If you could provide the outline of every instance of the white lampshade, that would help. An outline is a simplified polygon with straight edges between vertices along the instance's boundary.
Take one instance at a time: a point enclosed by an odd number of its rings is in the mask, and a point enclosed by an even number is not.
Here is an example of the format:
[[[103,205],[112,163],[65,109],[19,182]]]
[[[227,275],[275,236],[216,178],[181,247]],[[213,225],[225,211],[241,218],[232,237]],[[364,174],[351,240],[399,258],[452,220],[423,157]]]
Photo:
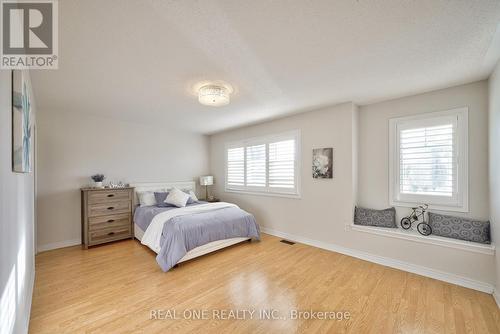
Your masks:
[[[200,185],[205,186],[213,185],[213,176],[201,176],[199,179]]]
[[[204,105],[211,106],[223,106],[229,104],[230,100],[230,93],[229,89],[224,86],[220,85],[215,85],[209,84],[199,88],[198,97],[199,102]]]

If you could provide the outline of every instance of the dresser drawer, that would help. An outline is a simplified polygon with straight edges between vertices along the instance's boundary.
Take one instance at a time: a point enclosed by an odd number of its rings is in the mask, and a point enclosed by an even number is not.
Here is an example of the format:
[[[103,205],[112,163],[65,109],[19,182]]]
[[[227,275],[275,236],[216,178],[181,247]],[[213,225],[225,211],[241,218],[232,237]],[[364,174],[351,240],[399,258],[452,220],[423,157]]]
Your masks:
[[[126,227],[121,227],[113,228],[101,229],[94,231],[89,231],[89,243],[94,244],[106,242],[126,238],[131,236],[131,230],[130,225]]]
[[[103,216],[89,218],[89,230],[92,231],[102,229],[111,228],[115,228],[130,227],[131,223],[130,214],[119,214]]]
[[[100,191],[90,192],[88,198],[89,204],[100,203],[105,203],[117,201],[126,201],[130,200],[130,192],[126,190],[104,190]]]
[[[100,203],[90,204],[88,207],[88,217],[94,217],[108,215],[123,213],[127,213],[131,212],[131,201],[114,201],[112,202],[104,203]]]

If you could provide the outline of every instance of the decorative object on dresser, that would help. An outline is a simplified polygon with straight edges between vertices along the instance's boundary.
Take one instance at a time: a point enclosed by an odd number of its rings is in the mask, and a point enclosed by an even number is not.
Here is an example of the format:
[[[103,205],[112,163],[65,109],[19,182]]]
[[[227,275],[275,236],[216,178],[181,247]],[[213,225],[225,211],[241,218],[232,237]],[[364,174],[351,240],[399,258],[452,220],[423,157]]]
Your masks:
[[[94,174],[96,175],[92,175],[91,178],[94,182],[94,186],[97,188],[103,188],[103,181],[105,178],[106,177],[102,174]]]
[[[124,188],[128,186],[121,181],[116,182],[114,181],[110,181],[107,187],[112,188]]]
[[[212,185],[214,184],[213,177],[214,176],[202,176],[199,178],[199,182],[201,186],[205,186],[205,200],[209,201],[207,200],[209,199],[208,192],[208,186]]]
[[[82,206],[82,243],[85,249],[90,246],[128,238],[133,238],[134,234],[132,219],[133,201],[133,187],[127,187],[114,189],[108,188],[81,188]]]

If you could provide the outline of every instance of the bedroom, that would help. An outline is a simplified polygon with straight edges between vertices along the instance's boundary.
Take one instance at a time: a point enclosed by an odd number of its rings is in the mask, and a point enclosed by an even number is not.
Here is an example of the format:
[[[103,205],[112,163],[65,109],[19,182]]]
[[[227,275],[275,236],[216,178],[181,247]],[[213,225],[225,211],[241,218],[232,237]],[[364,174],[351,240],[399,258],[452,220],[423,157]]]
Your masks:
[[[30,2],[0,1],[2,12],[2,47],[0,76],[1,194],[0,333],[308,332],[379,333],[405,332],[500,333],[499,295],[500,263],[495,251],[500,239],[500,64],[500,4],[496,1],[193,1],[106,1],[46,0],[46,7],[30,7]],[[20,69],[20,65],[34,54],[45,62]],[[42,29],[48,21],[53,29]],[[39,51],[50,46],[50,54]]]

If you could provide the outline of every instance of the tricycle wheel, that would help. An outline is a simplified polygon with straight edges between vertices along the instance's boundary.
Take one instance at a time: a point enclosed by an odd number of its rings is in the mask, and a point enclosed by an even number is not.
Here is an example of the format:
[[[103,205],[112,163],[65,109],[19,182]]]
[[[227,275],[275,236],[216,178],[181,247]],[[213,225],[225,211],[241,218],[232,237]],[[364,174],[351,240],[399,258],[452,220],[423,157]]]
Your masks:
[[[417,225],[417,229],[419,233],[425,236],[427,236],[431,234],[432,233],[432,229],[430,225],[426,223],[420,223]]]
[[[408,217],[404,217],[403,219],[402,217],[400,224],[403,229],[407,229],[411,228],[411,221]]]

